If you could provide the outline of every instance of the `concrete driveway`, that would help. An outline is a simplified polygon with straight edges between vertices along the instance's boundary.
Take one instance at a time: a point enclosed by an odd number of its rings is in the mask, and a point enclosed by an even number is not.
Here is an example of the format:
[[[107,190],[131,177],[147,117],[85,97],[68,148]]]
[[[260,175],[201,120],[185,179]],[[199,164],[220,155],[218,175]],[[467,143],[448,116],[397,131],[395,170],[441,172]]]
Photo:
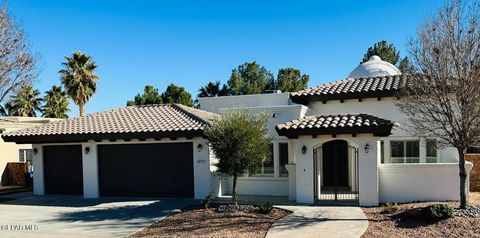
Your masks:
[[[274,223],[268,232],[265,238],[287,238],[291,237],[314,238],[318,237],[341,238],[358,238],[365,232],[368,227],[368,219],[360,207],[338,207],[316,206],[278,206],[280,207],[294,212],[292,214],[288,215]]]
[[[11,237],[125,237],[137,231],[163,217],[192,203],[193,199],[173,199],[109,198],[85,199],[80,196],[50,195],[43,196],[29,196],[13,200],[6,199],[0,205],[0,238]]]

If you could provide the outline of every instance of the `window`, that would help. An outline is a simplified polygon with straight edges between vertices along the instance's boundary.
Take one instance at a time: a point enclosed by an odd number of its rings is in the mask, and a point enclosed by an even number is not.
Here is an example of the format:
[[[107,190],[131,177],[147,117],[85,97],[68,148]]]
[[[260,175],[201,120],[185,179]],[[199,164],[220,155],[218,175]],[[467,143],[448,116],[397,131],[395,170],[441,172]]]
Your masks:
[[[32,164],[32,161],[33,153],[32,149],[20,149],[19,152],[19,162],[27,162],[31,164]]]
[[[427,139],[426,144],[426,162],[429,163],[437,163],[437,144],[436,140],[431,139]]]
[[[380,147],[381,153],[380,151],[381,155],[380,155],[381,157],[381,163],[383,164],[385,162],[384,149],[384,141],[381,141]]]
[[[280,173],[280,177],[288,177],[288,172],[286,168],[286,166],[288,163],[288,143],[279,143],[279,157]]]
[[[418,163],[420,162],[419,155],[419,140],[412,140],[410,141],[392,141],[390,142],[391,148],[391,163]]]
[[[263,161],[262,164],[261,168],[253,173],[250,174],[250,176],[261,177],[273,177],[274,175],[274,163],[273,144],[271,144],[270,147],[270,156]]]

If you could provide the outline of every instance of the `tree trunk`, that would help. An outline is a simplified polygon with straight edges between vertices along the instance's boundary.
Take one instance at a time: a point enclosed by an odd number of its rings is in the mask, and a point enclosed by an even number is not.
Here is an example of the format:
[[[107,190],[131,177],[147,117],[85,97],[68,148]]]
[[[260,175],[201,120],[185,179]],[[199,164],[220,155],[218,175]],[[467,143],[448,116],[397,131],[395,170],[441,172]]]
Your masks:
[[[457,148],[459,156],[459,166],[460,186],[460,207],[461,209],[465,209],[467,204],[466,193],[466,180],[467,176],[465,166],[465,159],[466,149],[461,148]]]
[[[237,175],[234,175],[233,178],[233,183],[232,196],[232,200],[235,206],[238,205],[237,200],[236,189],[237,179]]]
[[[85,104],[81,103],[79,105],[79,110],[80,116],[79,114],[80,117],[84,115],[84,105]]]

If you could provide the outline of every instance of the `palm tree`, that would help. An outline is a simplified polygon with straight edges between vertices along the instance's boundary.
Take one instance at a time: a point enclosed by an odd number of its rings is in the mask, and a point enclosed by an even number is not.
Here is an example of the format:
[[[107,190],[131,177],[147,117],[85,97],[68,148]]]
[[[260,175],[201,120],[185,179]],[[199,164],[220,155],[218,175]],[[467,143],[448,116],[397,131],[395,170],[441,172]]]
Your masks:
[[[32,86],[27,85],[20,88],[16,93],[12,95],[7,103],[5,108],[8,112],[9,115],[13,116],[32,117],[36,117],[36,112],[41,111],[40,104],[42,100],[39,96],[40,94],[39,90],[34,90]]]
[[[67,93],[59,86],[54,85],[51,89],[45,92],[46,94],[44,98],[45,105],[43,107],[43,112],[42,116],[50,118],[68,118],[68,115],[66,113],[70,111],[68,107],[68,102]]]
[[[221,89],[220,86],[220,82],[218,81],[214,82],[209,82],[207,85],[200,88],[199,91],[198,97],[209,97],[224,96],[228,95],[228,87],[224,84]]]
[[[96,81],[100,78],[96,75],[95,70],[97,67],[96,63],[92,60],[91,56],[84,54],[79,51],[73,53],[71,57],[65,57],[65,62],[61,63],[65,68],[59,71],[61,77],[61,81],[67,93],[72,99],[75,104],[79,106],[80,116],[84,116],[84,107],[90,98],[96,91]]]

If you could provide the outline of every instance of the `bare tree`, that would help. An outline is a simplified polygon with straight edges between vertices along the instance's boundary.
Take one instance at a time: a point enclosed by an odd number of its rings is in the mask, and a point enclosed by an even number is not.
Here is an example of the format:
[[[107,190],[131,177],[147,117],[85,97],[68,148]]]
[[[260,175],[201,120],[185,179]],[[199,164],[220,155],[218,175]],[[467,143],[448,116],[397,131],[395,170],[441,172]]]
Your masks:
[[[27,84],[31,84],[38,74],[38,71],[36,66],[38,57],[30,52],[30,49],[25,34],[20,26],[15,21],[14,17],[9,14],[7,6],[5,5],[0,6],[0,103],[12,92]]]
[[[407,115],[409,123],[409,129],[422,136],[430,136],[438,138],[440,143],[454,147],[458,150],[459,160],[460,192],[460,207],[465,208],[467,204],[466,195],[466,183],[465,154],[468,147],[477,142],[480,136],[480,9],[478,0],[467,4],[459,0],[455,0],[442,6],[434,16],[419,27],[416,38],[410,40],[408,47],[413,60],[413,65],[416,72],[408,77],[408,81],[398,98],[396,102],[400,109]]]

